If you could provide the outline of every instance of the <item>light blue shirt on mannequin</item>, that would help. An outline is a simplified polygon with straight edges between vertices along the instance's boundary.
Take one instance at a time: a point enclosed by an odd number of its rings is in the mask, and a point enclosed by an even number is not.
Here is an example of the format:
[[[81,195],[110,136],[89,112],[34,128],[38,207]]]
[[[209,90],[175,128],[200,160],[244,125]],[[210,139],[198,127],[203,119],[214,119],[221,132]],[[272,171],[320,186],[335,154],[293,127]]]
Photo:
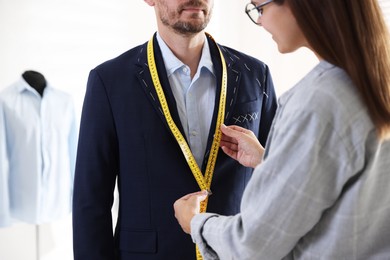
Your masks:
[[[2,189],[0,195],[0,203],[9,197],[9,211],[12,218],[31,224],[39,224],[55,220],[69,213],[71,209],[72,190],[77,138],[76,119],[73,102],[71,96],[52,87],[48,84],[45,89],[42,97],[21,77],[18,81],[0,93],[0,106],[2,110],[2,114],[0,142],[1,170],[0,187],[7,186],[9,194],[5,194]]]
[[[8,178],[8,162],[6,154],[6,147],[3,142],[5,139],[4,113],[2,108],[2,104],[0,102],[0,142],[1,140],[0,147],[0,228],[3,227],[9,226],[11,223],[9,204]]]
[[[157,32],[157,38],[159,46],[161,50],[171,88],[176,101],[178,111],[182,125],[190,147],[195,159],[201,168],[207,144],[208,137],[214,109],[216,90],[216,79],[208,43],[206,37],[197,71],[192,79],[190,68],[178,59],[169,48]]]

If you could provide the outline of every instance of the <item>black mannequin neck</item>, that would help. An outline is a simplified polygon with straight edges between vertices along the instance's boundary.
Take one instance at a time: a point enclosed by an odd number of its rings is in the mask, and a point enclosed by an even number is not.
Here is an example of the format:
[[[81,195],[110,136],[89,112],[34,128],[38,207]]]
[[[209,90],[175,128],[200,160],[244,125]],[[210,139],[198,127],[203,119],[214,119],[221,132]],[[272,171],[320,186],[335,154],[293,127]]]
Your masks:
[[[35,71],[30,71],[32,70],[28,71],[25,71],[22,75],[22,76],[28,84],[32,87],[42,96],[45,88],[47,84],[45,77],[40,73]]]

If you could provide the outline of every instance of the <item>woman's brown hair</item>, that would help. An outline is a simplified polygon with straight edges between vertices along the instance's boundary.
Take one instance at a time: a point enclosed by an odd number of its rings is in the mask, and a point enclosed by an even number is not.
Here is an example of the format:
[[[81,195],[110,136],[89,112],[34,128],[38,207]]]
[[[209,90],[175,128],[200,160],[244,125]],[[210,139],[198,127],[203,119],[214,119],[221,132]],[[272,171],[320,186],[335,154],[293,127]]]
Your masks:
[[[389,32],[384,20],[383,15],[377,0],[275,0],[275,4],[287,3],[311,47],[316,53],[327,61],[345,70],[355,84],[367,107],[372,120],[376,127],[380,139],[390,139],[390,51]]]

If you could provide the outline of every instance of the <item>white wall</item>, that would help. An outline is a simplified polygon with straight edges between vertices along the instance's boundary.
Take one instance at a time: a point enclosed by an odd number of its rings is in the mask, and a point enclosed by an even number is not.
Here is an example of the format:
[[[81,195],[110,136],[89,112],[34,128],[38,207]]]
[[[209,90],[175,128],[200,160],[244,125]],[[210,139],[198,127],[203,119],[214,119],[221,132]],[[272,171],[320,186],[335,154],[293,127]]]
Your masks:
[[[123,52],[132,46],[147,40],[154,31],[153,10],[142,1],[116,0],[85,0],[81,1],[71,0],[0,0],[0,90],[14,81],[26,70],[31,69],[41,71],[53,85],[71,93],[79,106],[82,101],[85,85],[89,70],[101,62]],[[139,21],[151,21],[143,24]]]
[[[134,46],[149,40],[155,30],[154,10],[141,0],[34,0],[0,0],[0,91],[18,79],[25,70],[35,70],[43,73],[49,82],[56,87],[70,93],[74,98],[78,114],[81,109],[88,74],[90,69],[100,63],[121,53]],[[267,63],[271,69],[278,96],[288,89],[316,63],[315,58],[305,50],[300,50],[294,54],[280,55],[269,35],[261,28],[253,24],[243,11],[247,0],[228,1],[215,0],[214,16],[207,31],[219,42],[257,57]],[[37,227],[16,222],[12,227],[0,229],[0,260],[67,260],[72,259],[71,234],[71,216],[55,222]]]

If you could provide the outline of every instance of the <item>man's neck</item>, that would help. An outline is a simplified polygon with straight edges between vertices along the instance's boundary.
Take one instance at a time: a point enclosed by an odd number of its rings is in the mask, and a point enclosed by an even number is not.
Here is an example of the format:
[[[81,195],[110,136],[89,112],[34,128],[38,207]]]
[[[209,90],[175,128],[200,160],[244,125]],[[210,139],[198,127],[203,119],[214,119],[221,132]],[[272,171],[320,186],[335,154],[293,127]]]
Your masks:
[[[190,67],[191,73],[191,78],[194,76],[197,70],[201,56],[204,43],[205,39],[205,34],[202,32],[189,36],[184,36],[173,32],[169,32],[159,31],[161,37],[176,57],[180,60],[185,64]]]

